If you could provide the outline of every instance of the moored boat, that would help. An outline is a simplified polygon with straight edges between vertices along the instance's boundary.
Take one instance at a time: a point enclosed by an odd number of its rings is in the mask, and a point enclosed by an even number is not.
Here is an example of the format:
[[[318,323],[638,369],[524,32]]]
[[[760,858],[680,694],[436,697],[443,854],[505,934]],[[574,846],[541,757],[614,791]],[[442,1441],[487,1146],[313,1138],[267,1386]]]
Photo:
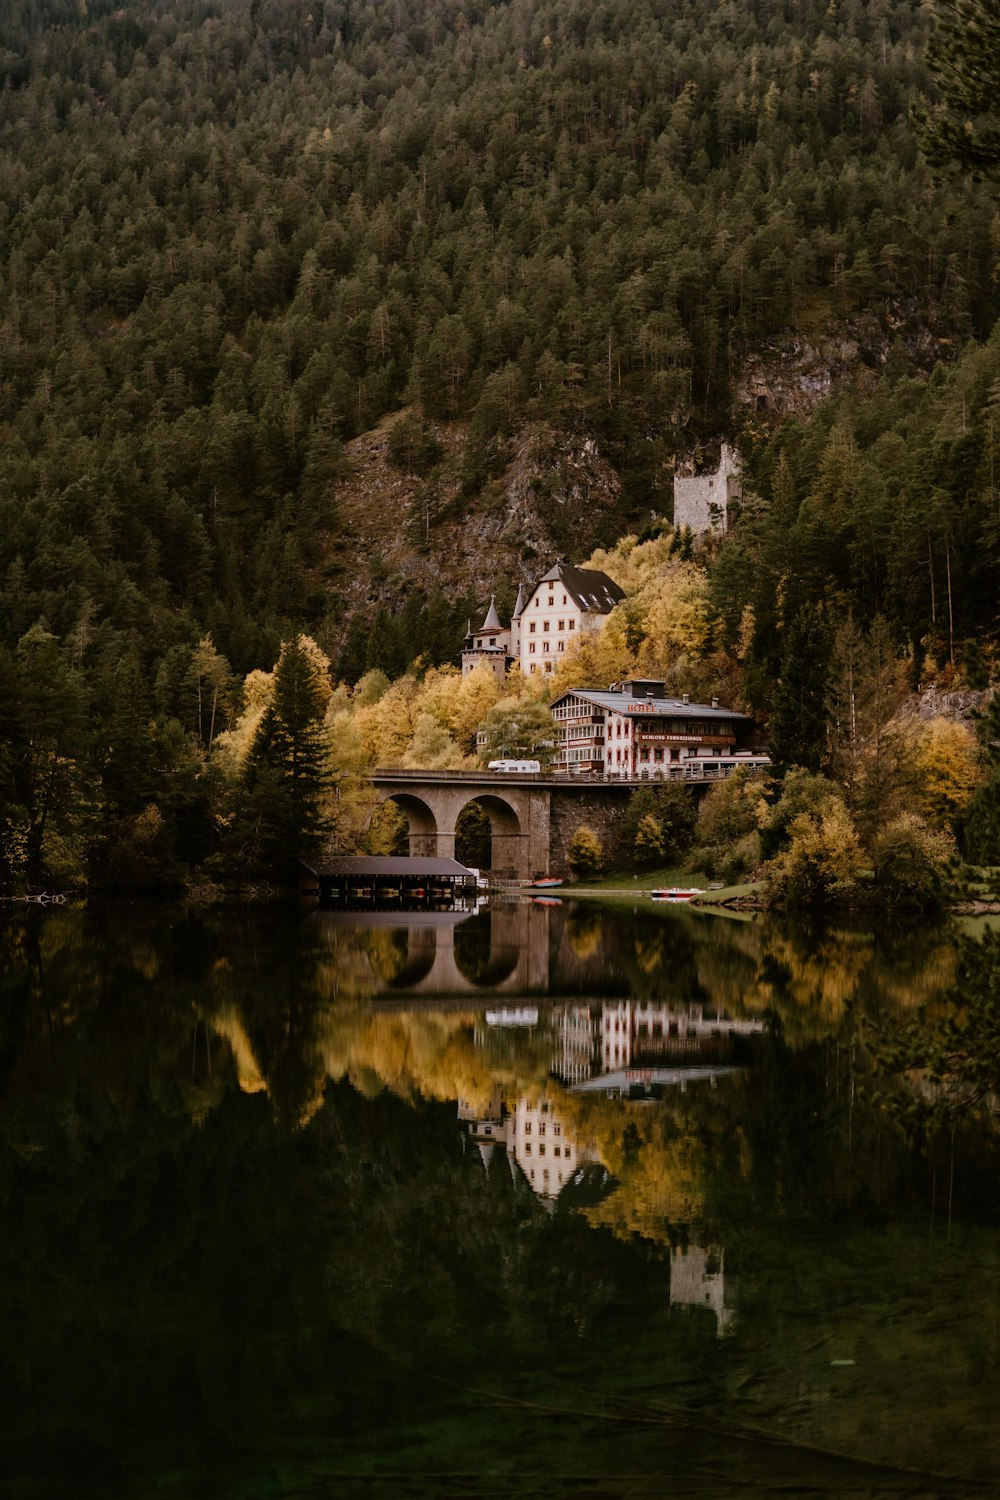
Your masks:
[[[651,891],[652,900],[659,900],[679,902],[686,902],[695,897],[705,894],[704,890],[700,888],[656,888]]]

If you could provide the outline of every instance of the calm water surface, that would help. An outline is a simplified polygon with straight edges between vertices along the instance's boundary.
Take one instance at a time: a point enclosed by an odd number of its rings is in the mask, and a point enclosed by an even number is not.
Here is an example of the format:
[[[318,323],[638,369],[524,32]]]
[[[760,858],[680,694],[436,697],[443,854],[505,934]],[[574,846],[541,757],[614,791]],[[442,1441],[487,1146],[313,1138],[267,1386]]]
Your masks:
[[[0,1395],[3,1420],[2,1495],[431,1497],[743,1495],[955,1496],[1000,1494],[1000,1213],[997,1138],[988,1114],[930,1121],[935,1085],[891,1070],[895,1040],[941,1013],[954,980],[955,951],[946,932],[804,931],[663,909],[625,914],[527,904],[462,918],[378,919],[284,910],[93,904],[80,910],[5,911],[0,978]]]

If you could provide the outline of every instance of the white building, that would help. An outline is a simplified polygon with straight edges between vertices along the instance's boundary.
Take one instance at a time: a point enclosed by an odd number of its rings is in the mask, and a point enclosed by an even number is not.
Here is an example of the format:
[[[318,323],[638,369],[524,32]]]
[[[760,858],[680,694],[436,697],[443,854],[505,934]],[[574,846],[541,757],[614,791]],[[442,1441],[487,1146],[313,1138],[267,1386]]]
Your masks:
[[[602,630],[611,611],[624,597],[624,591],[602,571],[578,568],[559,561],[548,571],[529,594],[527,602],[512,621],[511,652],[517,654],[524,674],[553,672],[560,658],[582,634]]]
[[[552,674],[560,659],[580,636],[602,629],[612,609],[624,598],[623,590],[601,571],[578,568],[560,561],[527,593],[520,587],[510,625],[503,627],[492,599],[484,624],[473,632],[470,620],[462,652],[463,676],[485,663],[501,679],[515,663],[526,673]]]
[[[750,744],[755,725],[749,716],[720,706],[716,698],[709,704],[691,703],[686,695],[667,698],[663,682],[638,680],[612,685],[609,690],[574,689],[557,698],[550,707],[557,726],[556,753],[552,768],[555,772],[597,774],[609,779],[723,779],[739,766],[758,767],[771,764],[766,751]]]

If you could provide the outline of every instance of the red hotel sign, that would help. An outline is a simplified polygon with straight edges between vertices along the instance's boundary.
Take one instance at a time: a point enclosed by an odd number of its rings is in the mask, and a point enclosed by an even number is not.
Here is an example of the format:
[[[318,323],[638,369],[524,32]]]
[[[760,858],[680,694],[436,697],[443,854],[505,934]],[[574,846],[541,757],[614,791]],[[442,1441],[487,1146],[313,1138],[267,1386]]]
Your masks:
[[[637,743],[675,743],[690,744],[693,740],[700,744],[726,746],[734,744],[734,737],[725,735],[712,735],[699,733],[679,734],[645,730],[637,727],[636,734]]]

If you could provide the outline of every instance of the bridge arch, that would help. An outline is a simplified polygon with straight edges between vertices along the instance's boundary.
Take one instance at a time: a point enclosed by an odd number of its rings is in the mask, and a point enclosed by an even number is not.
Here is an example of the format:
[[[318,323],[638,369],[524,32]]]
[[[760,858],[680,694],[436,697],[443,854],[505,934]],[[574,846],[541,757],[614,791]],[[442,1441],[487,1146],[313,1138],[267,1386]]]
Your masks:
[[[521,849],[524,833],[516,808],[502,794],[491,792],[482,792],[466,798],[457,810],[455,820],[456,825],[464,812],[474,806],[483,810],[489,820],[491,849],[487,867],[497,876],[512,876],[517,873],[522,863]]]
[[[493,913],[487,911],[478,914],[457,928],[454,935],[454,958],[457,971],[473,990],[492,990],[498,988],[514,973],[521,957],[521,950],[494,922]]]
[[[408,825],[408,852],[410,856],[434,857],[439,853],[438,838],[438,821],[432,808],[427,801],[413,792],[391,792],[381,800],[393,802],[406,817]]]

